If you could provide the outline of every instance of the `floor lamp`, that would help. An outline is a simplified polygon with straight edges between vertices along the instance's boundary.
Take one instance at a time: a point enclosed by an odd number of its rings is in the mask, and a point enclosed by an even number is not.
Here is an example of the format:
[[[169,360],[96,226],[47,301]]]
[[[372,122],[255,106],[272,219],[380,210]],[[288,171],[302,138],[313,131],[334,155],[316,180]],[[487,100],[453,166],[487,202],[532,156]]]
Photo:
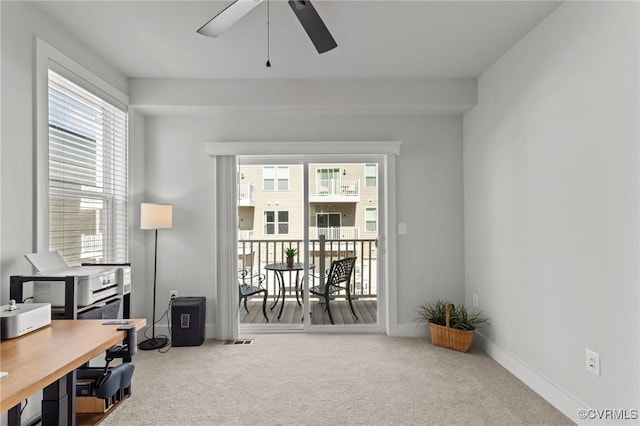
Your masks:
[[[153,303],[152,326],[152,337],[139,343],[138,347],[142,350],[152,350],[164,347],[168,344],[168,339],[164,337],[155,337],[155,330],[156,296],[157,268],[157,255],[158,229],[168,229],[172,228],[172,205],[163,205],[148,203],[141,203],[141,211],[140,228],[143,230],[155,230],[154,272],[153,285]]]

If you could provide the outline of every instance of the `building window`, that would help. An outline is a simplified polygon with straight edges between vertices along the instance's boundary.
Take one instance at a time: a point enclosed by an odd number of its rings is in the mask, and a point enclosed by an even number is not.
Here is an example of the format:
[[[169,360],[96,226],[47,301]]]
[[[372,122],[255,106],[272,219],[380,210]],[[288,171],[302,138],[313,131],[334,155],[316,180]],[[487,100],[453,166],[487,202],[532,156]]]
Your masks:
[[[277,234],[282,235],[289,233],[289,211],[264,211],[264,235],[273,235]]]
[[[316,190],[318,195],[334,195],[339,194],[340,189],[341,175],[339,168],[322,168],[316,170]]]
[[[377,164],[366,164],[365,167],[365,187],[376,187],[377,185]]]
[[[341,216],[342,217],[341,213],[317,213],[316,216],[317,230],[318,236],[323,235],[328,239],[340,239]]]
[[[289,191],[289,166],[263,166],[263,189],[266,191]]]
[[[377,208],[366,208],[365,211],[365,227],[366,231],[370,231],[374,232],[377,231]]]
[[[128,124],[126,111],[104,100],[74,83],[61,74],[49,68],[48,75],[48,96],[49,158],[48,162],[49,226],[49,249],[59,251],[68,263],[75,264],[87,262],[119,263],[128,261],[128,207]]]

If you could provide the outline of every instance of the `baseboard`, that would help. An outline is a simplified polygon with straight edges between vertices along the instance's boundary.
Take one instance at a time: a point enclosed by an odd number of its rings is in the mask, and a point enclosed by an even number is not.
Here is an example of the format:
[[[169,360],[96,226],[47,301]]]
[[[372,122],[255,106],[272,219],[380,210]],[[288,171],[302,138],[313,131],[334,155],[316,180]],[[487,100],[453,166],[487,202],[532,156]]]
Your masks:
[[[428,337],[428,327],[424,324],[414,322],[412,323],[397,324],[394,331],[388,335],[402,337]]]
[[[561,388],[507,351],[496,345],[479,332],[476,332],[474,343],[488,355],[557,409],[575,423],[579,425],[595,425],[612,424],[602,419],[592,420],[580,418],[579,413],[590,409],[586,405]]]

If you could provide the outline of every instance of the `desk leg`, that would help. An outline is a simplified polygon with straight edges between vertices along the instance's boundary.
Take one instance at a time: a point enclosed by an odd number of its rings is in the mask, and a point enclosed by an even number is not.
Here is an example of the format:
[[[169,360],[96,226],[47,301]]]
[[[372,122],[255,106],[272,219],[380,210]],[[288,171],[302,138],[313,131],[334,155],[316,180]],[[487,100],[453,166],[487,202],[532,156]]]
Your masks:
[[[75,393],[75,381],[76,374],[74,370],[43,389],[42,411],[42,426],[57,426],[61,425],[72,426],[76,426]]]
[[[20,426],[21,424],[21,403],[18,403],[17,405],[12,408],[8,410],[7,425],[10,426]]]

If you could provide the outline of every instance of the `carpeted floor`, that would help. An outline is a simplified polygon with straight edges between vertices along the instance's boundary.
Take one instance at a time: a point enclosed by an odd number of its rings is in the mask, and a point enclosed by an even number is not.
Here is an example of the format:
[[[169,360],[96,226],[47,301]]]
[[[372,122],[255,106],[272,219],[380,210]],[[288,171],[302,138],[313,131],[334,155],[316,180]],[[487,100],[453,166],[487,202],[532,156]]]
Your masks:
[[[132,395],[102,422],[101,426],[120,425],[423,425],[572,425],[571,421],[483,353],[475,349],[465,354],[433,346],[423,339],[389,337],[381,335],[292,334],[254,335],[252,345],[228,345],[209,339],[201,347],[173,347],[166,353],[139,351],[134,360],[136,366]]]

